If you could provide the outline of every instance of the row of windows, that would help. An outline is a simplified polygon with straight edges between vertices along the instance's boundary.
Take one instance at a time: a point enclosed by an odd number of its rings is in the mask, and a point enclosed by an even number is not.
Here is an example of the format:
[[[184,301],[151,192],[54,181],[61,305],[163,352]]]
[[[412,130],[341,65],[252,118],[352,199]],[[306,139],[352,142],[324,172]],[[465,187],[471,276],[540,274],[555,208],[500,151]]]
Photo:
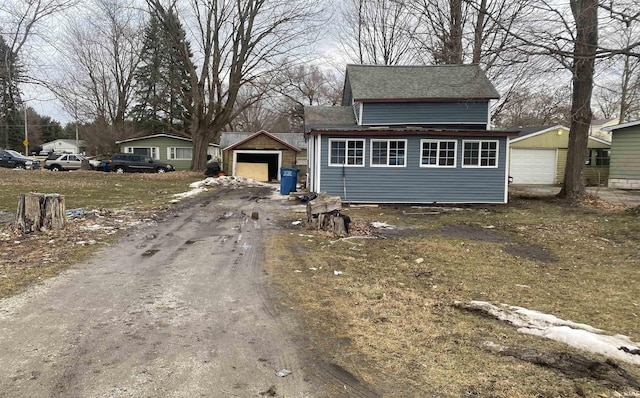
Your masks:
[[[193,149],[190,147],[168,147],[167,150],[167,160],[192,160]],[[124,152],[148,156],[154,159],[159,160],[159,147],[126,147]]]
[[[422,139],[420,143],[420,167],[446,167],[453,168],[457,167],[457,154],[458,140],[438,140]],[[370,167],[391,166],[401,167],[407,164],[407,140],[370,139]],[[365,166],[365,139],[329,139],[329,166]],[[462,159],[463,167],[498,167],[498,140],[462,140]]]

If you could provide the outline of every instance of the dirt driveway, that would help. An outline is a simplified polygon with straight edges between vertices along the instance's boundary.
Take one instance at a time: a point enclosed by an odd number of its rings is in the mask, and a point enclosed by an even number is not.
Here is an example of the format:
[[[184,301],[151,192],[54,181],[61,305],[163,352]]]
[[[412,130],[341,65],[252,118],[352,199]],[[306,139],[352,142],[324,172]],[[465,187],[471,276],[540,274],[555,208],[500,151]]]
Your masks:
[[[264,235],[277,228],[277,213],[287,211],[287,202],[269,199],[272,188],[255,188],[225,189],[201,196],[165,215],[163,221],[138,228],[117,244],[101,252],[86,264],[80,264],[59,276],[14,297],[0,301],[0,397],[308,397],[337,396],[369,397],[377,395],[345,372],[304,349],[305,338],[289,315],[272,304],[272,293],[265,286],[266,276],[262,267]],[[291,375],[278,378],[276,371],[290,369]],[[257,220],[250,216],[255,212],[259,215]]]

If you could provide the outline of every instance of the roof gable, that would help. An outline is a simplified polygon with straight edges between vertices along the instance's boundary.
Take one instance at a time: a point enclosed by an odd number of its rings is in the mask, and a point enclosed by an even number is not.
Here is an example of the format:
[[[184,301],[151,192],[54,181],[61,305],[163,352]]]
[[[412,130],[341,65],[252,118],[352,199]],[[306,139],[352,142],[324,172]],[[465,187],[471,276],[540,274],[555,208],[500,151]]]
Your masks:
[[[616,130],[623,129],[631,127],[639,126],[640,124],[640,120],[635,120],[637,121],[633,121],[608,127],[606,127],[602,130],[607,131],[613,132]]]
[[[554,126],[538,126],[522,128],[520,132],[518,137],[510,140],[510,142],[514,143],[520,141],[540,135],[545,134],[552,131],[559,130],[563,130],[568,133],[570,128],[560,125],[556,125]]]
[[[499,98],[499,94],[478,65],[467,65],[409,66],[357,65],[347,65],[345,80],[345,92],[343,96],[343,106],[350,105],[350,99],[361,102],[380,100],[404,101],[453,100],[486,100]]]
[[[249,136],[244,139],[226,147],[222,150],[226,151],[231,150],[252,140],[260,135],[264,135],[269,138],[283,145],[296,152],[301,152],[301,149],[295,146],[290,144],[276,136],[270,133],[265,130],[261,130]]]

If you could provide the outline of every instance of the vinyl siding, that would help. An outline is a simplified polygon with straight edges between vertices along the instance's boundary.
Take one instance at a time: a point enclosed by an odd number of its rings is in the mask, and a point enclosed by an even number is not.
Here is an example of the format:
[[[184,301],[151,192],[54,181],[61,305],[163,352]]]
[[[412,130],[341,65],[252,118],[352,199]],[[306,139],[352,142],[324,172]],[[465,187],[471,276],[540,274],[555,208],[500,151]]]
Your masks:
[[[407,140],[407,165],[403,167],[369,167],[371,138],[365,138],[365,167],[359,167],[333,167],[328,167],[329,136],[321,136],[320,165],[321,170],[320,183],[320,192],[326,192],[330,195],[341,197],[345,201],[359,203],[503,203],[505,196],[505,179],[506,139],[487,137],[486,140],[495,140],[499,141],[498,158],[498,168],[462,168],[462,138],[440,137],[403,136],[393,137],[394,140]],[[451,140],[455,139],[458,143],[456,152],[457,164],[456,168],[420,167],[421,147],[420,140],[425,138]],[[342,137],[338,139],[362,139],[362,136]]]
[[[450,103],[412,102],[399,102],[397,103],[366,103],[362,104],[363,110],[363,116],[362,125],[387,125],[455,124],[473,124],[486,125],[488,121],[488,102],[454,102]]]
[[[610,173],[609,177],[613,179],[640,179],[640,126],[635,126],[618,130],[614,130],[612,135],[611,156]]]
[[[169,160],[167,157],[167,148],[172,147],[177,147],[184,148],[193,146],[191,142],[189,141],[175,139],[168,137],[155,137],[151,138],[143,138],[143,139],[125,142],[120,144],[120,150],[123,151],[125,147],[155,147],[159,148],[159,161],[172,164],[176,170],[186,170],[190,168],[191,164],[191,160]]]

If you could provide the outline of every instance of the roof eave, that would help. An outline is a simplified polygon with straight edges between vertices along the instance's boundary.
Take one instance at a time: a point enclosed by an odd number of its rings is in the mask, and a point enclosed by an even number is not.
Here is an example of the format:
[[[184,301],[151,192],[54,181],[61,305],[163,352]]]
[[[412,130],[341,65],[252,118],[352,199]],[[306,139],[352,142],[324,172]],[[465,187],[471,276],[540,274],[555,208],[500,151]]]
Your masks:
[[[465,97],[440,97],[418,98],[354,98],[355,102],[370,103],[393,102],[457,102],[461,101],[468,102],[482,102],[489,101],[495,99],[499,99],[499,96],[489,96],[485,97],[475,97],[471,98]]]
[[[309,131],[309,135],[352,135],[375,136],[388,136],[411,135],[430,135],[467,136],[475,136],[479,137],[484,136],[488,136],[509,137],[518,135],[518,131],[505,131],[483,130],[367,130],[345,129],[334,130],[328,129],[313,129]]]

